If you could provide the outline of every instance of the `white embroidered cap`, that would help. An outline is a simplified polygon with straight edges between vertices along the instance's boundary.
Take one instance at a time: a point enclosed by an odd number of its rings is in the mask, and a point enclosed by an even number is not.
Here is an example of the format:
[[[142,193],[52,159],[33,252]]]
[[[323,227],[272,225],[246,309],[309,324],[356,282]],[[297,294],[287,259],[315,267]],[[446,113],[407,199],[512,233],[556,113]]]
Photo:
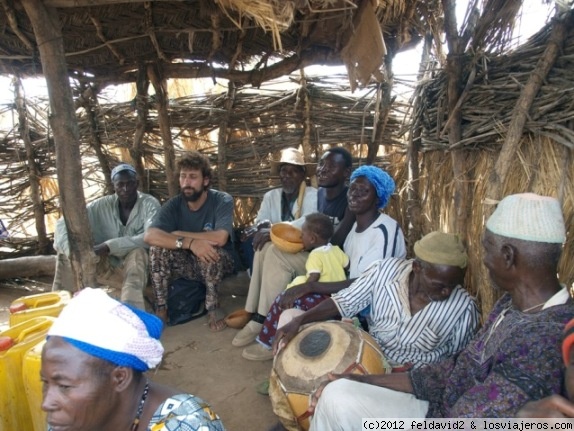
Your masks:
[[[161,361],[164,350],[159,340],[163,325],[160,319],[155,316],[140,310],[127,306],[112,298],[100,289],[85,288],[72,299],[69,304],[65,307],[48,332],[48,336],[60,336],[79,349],[89,354],[121,366],[131,367],[139,371],[145,371],[158,365]]]
[[[493,233],[501,236],[523,240],[548,243],[563,243],[566,238],[566,231],[560,203],[557,199],[547,196],[543,196],[532,193],[510,195],[502,199],[495,210],[486,223],[486,228]]]

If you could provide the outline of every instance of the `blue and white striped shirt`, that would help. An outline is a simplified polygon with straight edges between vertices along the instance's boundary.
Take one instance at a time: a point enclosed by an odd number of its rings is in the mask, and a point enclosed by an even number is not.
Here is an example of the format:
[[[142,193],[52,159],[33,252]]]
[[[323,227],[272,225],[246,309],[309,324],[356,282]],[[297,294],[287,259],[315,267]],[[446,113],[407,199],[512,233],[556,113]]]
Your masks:
[[[415,314],[411,316],[408,294],[408,281],[412,268],[413,260],[390,258],[374,262],[351,286],[331,296],[343,317],[352,317],[369,305],[372,309],[367,317],[370,333],[377,341],[391,365],[396,366],[411,363],[416,367],[431,363],[436,363],[462,350],[472,338],[479,324],[479,315],[475,300],[459,285],[453,290],[449,298],[443,301],[433,301]]]

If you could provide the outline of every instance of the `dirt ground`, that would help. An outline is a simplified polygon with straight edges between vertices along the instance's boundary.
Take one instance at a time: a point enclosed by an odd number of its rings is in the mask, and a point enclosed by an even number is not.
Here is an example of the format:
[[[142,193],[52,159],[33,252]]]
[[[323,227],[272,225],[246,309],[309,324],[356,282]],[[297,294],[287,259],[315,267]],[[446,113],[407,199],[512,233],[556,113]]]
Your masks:
[[[241,356],[242,349],[233,347],[231,342],[237,330],[228,328],[218,333],[209,332],[206,318],[203,317],[185,324],[166,328],[162,336],[165,352],[162,364],[150,377],[154,381],[177,387],[184,392],[188,392],[201,397],[210,403],[229,431],[260,430],[269,430],[279,422],[273,413],[269,397],[258,394],[255,389],[256,385],[268,377],[273,361],[257,362],[245,360]],[[0,332],[8,320],[8,305],[18,297],[50,290],[50,280],[6,281],[0,283]],[[248,288],[249,280],[245,272],[225,279],[221,288],[222,306],[227,313],[243,307]]]

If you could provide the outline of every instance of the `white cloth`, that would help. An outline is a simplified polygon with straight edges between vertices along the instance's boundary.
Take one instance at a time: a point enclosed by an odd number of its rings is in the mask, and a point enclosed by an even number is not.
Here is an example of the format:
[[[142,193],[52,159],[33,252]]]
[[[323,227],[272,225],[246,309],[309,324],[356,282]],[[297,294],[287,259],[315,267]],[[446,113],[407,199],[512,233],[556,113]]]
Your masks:
[[[100,289],[85,288],[76,295],[63,310],[51,327],[47,335],[64,337],[86,343],[101,348],[134,356],[146,364],[149,368],[153,368],[161,361],[164,350],[160,341],[150,335],[143,321],[129,308],[109,296]]]
[[[411,315],[408,294],[408,279],[412,269],[412,260],[390,258],[373,263],[351,286],[331,296],[343,317],[351,317],[367,307],[371,307],[367,319],[370,333],[377,341],[391,365],[398,366],[411,362],[415,367],[438,362],[462,350],[472,338],[479,324],[479,314],[474,299],[458,285],[452,292],[448,299],[441,301],[433,301],[415,314]]]
[[[385,388],[344,379],[340,379],[328,384],[323,391],[320,397],[311,421],[310,431],[358,431],[363,429],[361,418],[425,418],[428,410],[428,402],[416,399],[414,395],[396,391]]]
[[[256,224],[267,219],[272,223],[276,223],[281,222],[281,199],[283,188],[277,188],[269,191],[264,194],[262,202],[255,221]],[[301,216],[300,218],[303,222],[305,215],[312,213],[317,212],[317,189],[312,187],[307,186],[306,188],[301,210]],[[293,216],[297,211],[299,207],[297,202],[294,202],[292,210]]]
[[[402,230],[396,221],[388,215],[381,213],[373,223],[361,233],[356,232],[357,224],[355,223],[346,238],[344,245],[344,252],[349,256],[350,260],[349,278],[356,278],[372,263],[377,260],[391,257],[406,258],[406,249],[404,237]]]

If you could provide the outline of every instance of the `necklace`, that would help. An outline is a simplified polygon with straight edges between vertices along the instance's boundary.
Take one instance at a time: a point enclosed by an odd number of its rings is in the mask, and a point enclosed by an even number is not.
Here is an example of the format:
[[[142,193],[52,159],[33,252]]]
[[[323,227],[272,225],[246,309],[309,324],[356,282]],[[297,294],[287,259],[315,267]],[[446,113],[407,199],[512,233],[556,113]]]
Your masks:
[[[130,431],[137,431],[139,426],[141,416],[143,412],[144,405],[148,395],[149,389],[149,382],[146,382],[143,393],[141,397],[135,417],[130,429]]]
[[[521,311],[522,313],[526,313],[542,306],[547,302],[545,301],[541,303],[534,306],[528,308]]]

